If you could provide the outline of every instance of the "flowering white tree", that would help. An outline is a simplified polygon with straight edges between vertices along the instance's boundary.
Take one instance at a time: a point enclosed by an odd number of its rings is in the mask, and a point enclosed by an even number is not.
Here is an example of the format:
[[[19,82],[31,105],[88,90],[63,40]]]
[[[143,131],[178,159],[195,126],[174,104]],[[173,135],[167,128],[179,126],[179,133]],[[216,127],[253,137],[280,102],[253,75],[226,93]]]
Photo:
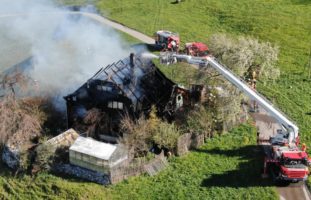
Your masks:
[[[236,73],[240,76],[250,76],[251,73],[255,71],[257,76],[263,81],[268,79],[273,80],[277,79],[280,75],[280,72],[276,65],[278,59],[278,55],[279,49],[275,46],[268,42],[260,42],[256,39],[248,37],[244,37],[234,38],[224,34],[215,34],[210,37],[209,44],[209,48],[213,55],[230,68]]]

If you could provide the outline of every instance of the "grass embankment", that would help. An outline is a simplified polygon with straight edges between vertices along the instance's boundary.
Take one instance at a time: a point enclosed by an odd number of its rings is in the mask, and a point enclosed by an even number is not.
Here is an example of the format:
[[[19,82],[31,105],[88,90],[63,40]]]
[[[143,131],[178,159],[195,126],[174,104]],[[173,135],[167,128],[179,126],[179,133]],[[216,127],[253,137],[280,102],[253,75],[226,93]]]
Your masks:
[[[278,199],[276,192],[270,181],[261,179],[260,172],[262,165],[262,154],[256,144],[256,133],[255,128],[249,125],[242,125],[230,131],[231,133],[211,139],[202,147],[196,151],[194,151],[183,157],[175,157],[171,159],[169,167],[156,176],[152,177],[146,176],[134,177],[114,186],[105,187],[91,183],[85,183],[78,180],[67,180],[51,175],[41,174],[34,180],[28,176],[24,176],[20,178],[13,178],[5,171],[0,171],[0,199],[43,199],[138,199]]]

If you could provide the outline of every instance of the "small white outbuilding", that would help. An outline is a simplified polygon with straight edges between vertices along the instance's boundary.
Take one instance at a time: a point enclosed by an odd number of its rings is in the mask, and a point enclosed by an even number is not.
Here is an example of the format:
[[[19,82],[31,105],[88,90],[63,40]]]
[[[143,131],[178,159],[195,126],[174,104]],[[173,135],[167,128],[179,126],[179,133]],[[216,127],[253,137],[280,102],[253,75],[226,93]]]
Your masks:
[[[80,135],[76,140],[72,146],[70,147],[69,152],[70,163],[85,168],[103,173],[109,173],[111,168],[124,162],[128,159],[127,150],[121,145],[115,145],[98,141],[91,138],[81,137]]]

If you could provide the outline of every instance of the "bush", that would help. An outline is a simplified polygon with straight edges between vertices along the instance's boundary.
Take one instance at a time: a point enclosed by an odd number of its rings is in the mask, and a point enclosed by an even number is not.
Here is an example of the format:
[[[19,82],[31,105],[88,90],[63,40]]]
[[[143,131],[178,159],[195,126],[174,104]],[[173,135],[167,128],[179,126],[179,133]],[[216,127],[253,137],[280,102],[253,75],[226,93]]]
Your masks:
[[[47,144],[42,144],[36,148],[36,156],[34,166],[39,170],[49,170],[52,164],[53,164],[54,156],[56,149],[56,148],[51,145]]]
[[[7,142],[10,138],[10,143],[16,145],[22,143],[29,142],[29,140],[33,139],[39,135],[41,131],[41,126],[45,118],[44,113],[40,110],[39,106],[41,105],[42,99],[38,98],[25,98],[17,100],[12,96],[6,96],[0,100],[0,116],[1,120],[0,125],[0,143],[3,144]]]
[[[178,138],[181,134],[179,130],[174,123],[170,124],[166,122],[162,122],[162,120],[158,125],[155,133],[152,138],[154,142],[160,146],[160,148],[167,148],[171,150],[175,148],[177,143]]]
[[[166,122],[161,121],[157,116],[155,107],[152,107],[151,111],[149,115],[149,120],[142,116],[138,119],[134,121],[129,116],[125,116],[121,122],[121,129],[123,133],[123,138],[120,139],[120,142],[126,145],[129,149],[134,151],[134,157],[146,156],[150,148],[155,144],[159,145],[160,148],[164,148],[173,149],[176,147],[178,136],[179,138],[180,132],[178,128],[177,128],[175,124],[170,124]]]
[[[190,113],[187,118],[187,126],[190,132],[193,132],[199,134],[203,134],[207,137],[211,137],[212,131],[213,121],[212,112],[202,106],[197,110],[195,110]]]
[[[142,116],[134,122],[129,116],[125,116],[121,122],[121,130],[123,133],[123,138],[120,139],[120,142],[126,145],[129,149],[134,151],[134,156],[136,157],[145,156],[149,150],[149,149],[152,144],[151,137],[152,139],[152,130],[151,130],[149,121]]]

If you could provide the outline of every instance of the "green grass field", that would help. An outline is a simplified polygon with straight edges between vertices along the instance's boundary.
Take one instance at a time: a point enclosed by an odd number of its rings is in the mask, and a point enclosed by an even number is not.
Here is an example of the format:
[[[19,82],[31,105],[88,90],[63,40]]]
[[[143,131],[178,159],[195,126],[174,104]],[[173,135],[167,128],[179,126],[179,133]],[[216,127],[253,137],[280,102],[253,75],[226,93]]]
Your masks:
[[[12,178],[5,169],[0,171],[0,199],[109,199],[197,199],[277,199],[277,195],[272,183],[267,179],[262,179],[260,175],[262,166],[262,153],[256,145],[256,132],[255,128],[249,125],[242,125],[234,129],[230,133],[210,139],[203,147],[182,157],[175,157],[170,160],[170,165],[163,171],[153,177],[146,176],[134,177],[113,186],[105,187],[92,183],[88,183],[73,179],[63,179],[52,175],[42,174],[35,178],[27,176],[23,176],[19,178]]]

